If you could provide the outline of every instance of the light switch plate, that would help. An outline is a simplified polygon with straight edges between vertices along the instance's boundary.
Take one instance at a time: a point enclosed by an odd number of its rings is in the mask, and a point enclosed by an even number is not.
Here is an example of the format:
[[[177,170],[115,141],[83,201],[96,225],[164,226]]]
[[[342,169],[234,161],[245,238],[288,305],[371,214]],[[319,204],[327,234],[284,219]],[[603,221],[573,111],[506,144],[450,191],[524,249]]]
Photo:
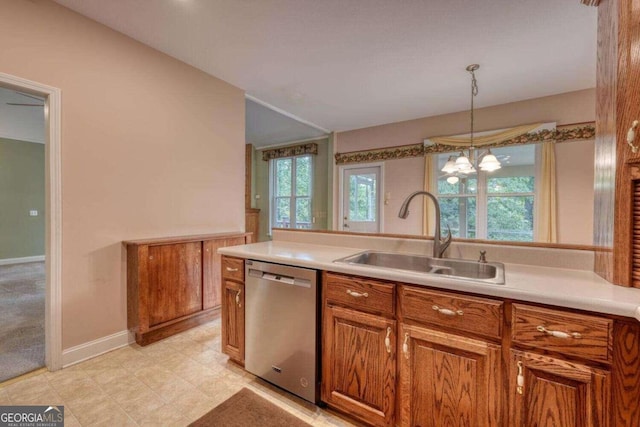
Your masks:
[[[38,211],[36,210],[30,210],[29,213],[29,215],[33,217],[38,216]]]

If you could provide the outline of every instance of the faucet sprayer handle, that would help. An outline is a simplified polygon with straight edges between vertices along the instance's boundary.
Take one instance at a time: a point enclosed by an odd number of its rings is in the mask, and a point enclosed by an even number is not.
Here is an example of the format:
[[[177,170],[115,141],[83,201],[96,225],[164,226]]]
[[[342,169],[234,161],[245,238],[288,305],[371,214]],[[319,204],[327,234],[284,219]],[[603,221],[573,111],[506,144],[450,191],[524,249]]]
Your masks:
[[[450,244],[452,239],[452,235],[449,224],[447,224],[447,234],[445,238],[441,239],[440,240],[440,255],[442,255],[446,250]]]
[[[452,239],[452,235],[451,230],[449,224],[447,224],[447,234],[444,239],[441,239],[441,242],[444,243],[450,243],[451,239]]]

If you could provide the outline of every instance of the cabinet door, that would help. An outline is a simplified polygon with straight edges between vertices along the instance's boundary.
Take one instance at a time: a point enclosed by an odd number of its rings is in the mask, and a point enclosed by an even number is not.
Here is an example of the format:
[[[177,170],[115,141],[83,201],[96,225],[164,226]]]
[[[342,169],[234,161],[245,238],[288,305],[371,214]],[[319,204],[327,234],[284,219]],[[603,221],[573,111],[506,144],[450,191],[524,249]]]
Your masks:
[[[223,284],[222,319],[222,349],[224,353],[239,362],[244,363],[244,351],[245,333],[244,284],[232,281],[225,280]]]
[[[222,287],[221,274],[221,255],[217,252],[219,248],[228,246],[241,245],[245,243],[244,236],[235,238],[208,240],[203,242],[203,248],[204,252],[203,259],[203,308],[207,309],[220,306],[221,302],[221,291]]]
[[[610,408],[610,372],[546,356],[512,350],[511,356],[509,400],[510,402],[511,426],[549,426],[604,427],[609,425],[606,413]]]
[[[333,306],[326,306],[324,313],[322,395],[323,401],[336,408],[373,425],[380,426],[388,426],[393,424],[395,403],[396,337],[396,322],[386,318]]]
[[[399,335],[400,355],[400,426],[440,427],[445,426],[501,426],[501,347],[487,342],[463,337],[415,326],[403,325]]]
[[[149,317],[149,324],[152,326],[202,310],[202,293],[201,242],[190,242],[186,243],[149,246],[148,251],[148,271],[149,293],[148,297]]]

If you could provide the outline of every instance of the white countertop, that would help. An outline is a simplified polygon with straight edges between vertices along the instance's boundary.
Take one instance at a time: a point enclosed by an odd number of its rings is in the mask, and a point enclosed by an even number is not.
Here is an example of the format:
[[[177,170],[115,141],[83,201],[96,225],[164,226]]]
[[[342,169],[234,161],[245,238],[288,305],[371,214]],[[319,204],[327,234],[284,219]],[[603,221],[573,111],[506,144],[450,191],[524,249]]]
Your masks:
[[[640,321],[640,289],[630,288],[612,285],[593,272],[587,271],[514,264],[505,264],[505,285],[486,284],[430,275],[414,272],[338,263],[332,261],[364,251],[358,248],[318,245],[285,241],[272,241],[246,245],[220,248],[218,253],[237,257],[350,274],[472,293],[546,304],[634,318]]]

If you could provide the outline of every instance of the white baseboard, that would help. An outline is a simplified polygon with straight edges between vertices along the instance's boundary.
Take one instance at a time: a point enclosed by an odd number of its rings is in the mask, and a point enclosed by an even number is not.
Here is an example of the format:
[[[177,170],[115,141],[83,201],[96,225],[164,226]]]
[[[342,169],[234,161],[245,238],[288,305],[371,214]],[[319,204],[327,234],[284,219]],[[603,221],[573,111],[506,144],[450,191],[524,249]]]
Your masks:
[[[107,336],[63,350],[62,359],[63,368],[73,365],[127,345],[135,341],[135,335],[131,332],[126,330]]]
[[[32,262],[45,261],[45,256],[43,255],[39,255],[41,256],[32,256],[28,257],[14,258],[0,259],[0,265],[7,265],[12,264],[27,263]]]

